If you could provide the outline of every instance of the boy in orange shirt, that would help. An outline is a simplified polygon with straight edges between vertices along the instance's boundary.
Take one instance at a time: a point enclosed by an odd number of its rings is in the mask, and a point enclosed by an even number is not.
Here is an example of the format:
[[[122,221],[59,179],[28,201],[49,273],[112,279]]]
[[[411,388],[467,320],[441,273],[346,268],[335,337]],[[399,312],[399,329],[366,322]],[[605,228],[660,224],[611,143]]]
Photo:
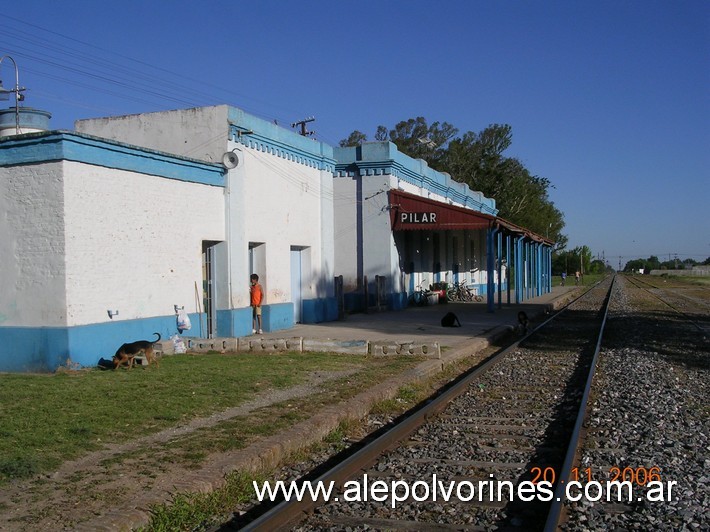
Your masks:
[[[261,317],[262,316],[261,307],[263,300],[263,291],[261,286],[258,282],[259,278],[257,274],[252,274],[250,277],[251,284],[250,289],[250,301],[252,309],[253,319],[253,327],[252,334],[257,334],[257,323],[258,325],[258,334],[263,334],[262,328]]]

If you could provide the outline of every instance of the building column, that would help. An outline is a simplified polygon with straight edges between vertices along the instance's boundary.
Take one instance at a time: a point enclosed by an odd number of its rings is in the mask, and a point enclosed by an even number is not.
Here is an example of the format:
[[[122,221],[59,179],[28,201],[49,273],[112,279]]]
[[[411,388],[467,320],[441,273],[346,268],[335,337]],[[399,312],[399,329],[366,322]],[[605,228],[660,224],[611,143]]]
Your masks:
[[[495,285],[494,281],[495,261],[495,236],[497,232],[497,229],[489,228],[487,234],[487,251],[486,255],[487,259],[487,308],[488,312],[494,312],[495,298]]]

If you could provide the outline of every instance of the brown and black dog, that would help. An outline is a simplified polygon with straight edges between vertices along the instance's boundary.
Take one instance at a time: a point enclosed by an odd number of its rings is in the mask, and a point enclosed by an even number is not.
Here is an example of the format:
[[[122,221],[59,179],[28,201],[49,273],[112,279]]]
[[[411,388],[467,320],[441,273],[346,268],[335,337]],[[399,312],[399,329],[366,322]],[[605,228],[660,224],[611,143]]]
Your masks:
[[[118,349],[113,357],[114,368],[116,369],[122,365],[126,364],[130,370],[133,366],[135,357],[143,352],[149,364],[155,362],[156,366],[160,365],[154,353],[154,344],[161,340],[161,335],[157,332],[153,333],[159,337],[153,342],[144,340],[130,343],[125,343]]]

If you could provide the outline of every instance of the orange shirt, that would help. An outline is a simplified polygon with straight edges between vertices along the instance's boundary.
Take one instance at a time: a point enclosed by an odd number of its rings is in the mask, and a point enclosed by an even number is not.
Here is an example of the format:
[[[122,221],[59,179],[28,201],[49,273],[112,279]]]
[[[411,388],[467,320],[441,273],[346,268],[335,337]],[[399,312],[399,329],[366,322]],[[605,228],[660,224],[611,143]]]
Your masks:
[[[260,306],[263,300],[263,293],[261,285],[257,283],[257,284],[251,286],[250,291],[251,306]]]

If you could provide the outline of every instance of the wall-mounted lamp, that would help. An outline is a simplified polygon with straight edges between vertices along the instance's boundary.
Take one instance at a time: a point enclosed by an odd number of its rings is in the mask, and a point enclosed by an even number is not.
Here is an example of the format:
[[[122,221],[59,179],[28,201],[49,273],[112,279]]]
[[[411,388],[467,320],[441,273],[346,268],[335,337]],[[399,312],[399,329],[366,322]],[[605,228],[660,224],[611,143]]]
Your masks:
[[[107,310],[108,315],[110,319],[113,319],[114,316],[118,316],[119,315],[119,311],[117,310]]]

